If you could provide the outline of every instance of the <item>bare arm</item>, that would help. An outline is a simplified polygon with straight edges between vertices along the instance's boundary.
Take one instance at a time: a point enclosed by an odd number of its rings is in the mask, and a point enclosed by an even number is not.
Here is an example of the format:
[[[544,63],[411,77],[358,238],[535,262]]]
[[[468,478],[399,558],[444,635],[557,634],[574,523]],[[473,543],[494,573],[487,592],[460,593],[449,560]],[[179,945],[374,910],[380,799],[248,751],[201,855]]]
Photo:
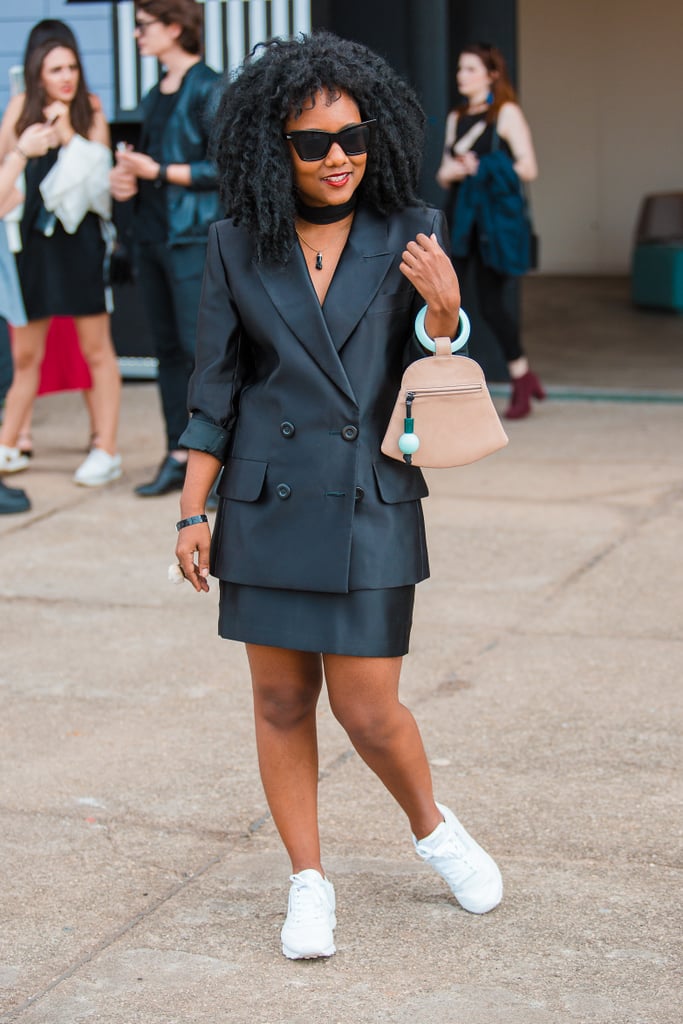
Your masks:
[[[149,155],[133,151],[128,151],[117,155],[117,166],[139,179],[154,181],[159,177],[161,165]],[[171,164],[166,167],[165,174],[165,180],[169,183],[185,187],[189,187],[192,183],[191,168],[189,164]]]
[[[12,148],[17,140],[15,127],[23,106],[25,94],[21,93],[11,98],[6,108],[0,124],[0,160],[2,160]]]
[[[109,126],[105,116],[101,108],[94,109],[94,117],[88,133],[88,137],[89,141],[96,141],[101,143],[109,148],[111,145],[111,138]]]
[[[520,107],[514,103],[506,103],[501,108],[498,118],[498,133],[509,145],[513,156],[514,168],[520,179],[524,181],[534,181],[538,175],[538,167],[530,129],[525,117]]]

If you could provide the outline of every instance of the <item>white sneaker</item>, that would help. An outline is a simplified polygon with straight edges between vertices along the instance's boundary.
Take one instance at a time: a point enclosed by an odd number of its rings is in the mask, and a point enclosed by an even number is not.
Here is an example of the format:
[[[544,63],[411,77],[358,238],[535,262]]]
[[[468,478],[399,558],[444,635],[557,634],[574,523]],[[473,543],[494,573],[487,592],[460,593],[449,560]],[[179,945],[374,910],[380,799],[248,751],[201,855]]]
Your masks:
[[[288,913],[281,932],[282,948],[283,954],[290,959],[305,959],[331,956],[337,951],[334,943],[333,930],[336,926],[335,905],[335,895],[333,885],[315,869],[306,869],[289,877],[292,883],[289,894]]]
[[[120,477],[122,472],[120,455],[111,455],[101,448],[93,448],[83,462],[78,468],[73,478],[75,483],[84,486],[99,486],[112,481]]]
[[[27,468],[30,464],[30,460],[28,456],[15,447],[9,447],[4,445],[0,445],[0,473],[11,473],[18,472]]]
[[[471,837],[456,817],[448,808],[436,803],[445,819],[430,835],[419,841],[412,837],[417,853],[445,879],[455,897],[464,909],[472,913],[483,914],[495,908],[501,902],[503,891],[502,877],[496,863]]]

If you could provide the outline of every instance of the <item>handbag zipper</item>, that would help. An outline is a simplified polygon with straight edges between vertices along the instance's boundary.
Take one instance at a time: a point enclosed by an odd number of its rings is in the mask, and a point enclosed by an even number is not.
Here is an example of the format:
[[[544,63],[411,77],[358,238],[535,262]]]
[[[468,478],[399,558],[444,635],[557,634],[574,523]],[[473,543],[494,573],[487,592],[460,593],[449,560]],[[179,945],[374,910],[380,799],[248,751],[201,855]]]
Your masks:
[[[444,396],[451,395],[455,396],[474,393],[483,392],[483,386],[481,382],[473,382],[440,387],[420,388],[414,388],[406,392],[405,396],[406,410],[406,415],[404,419],[404,432],[399,439],[398,446],[403,455],[404,463],[412,465],[412,456],[418,449],[420,445],[419,437],[414,432],[414,419],[412,415],[412,406],[415,399],[430,396]]]
[[[414,388],[406,392],[406,400],[411,402],[417,397],[426,396],[467,393],[479,392],[483,390],[483,386],[480,381],[440,387],[420,388]]]

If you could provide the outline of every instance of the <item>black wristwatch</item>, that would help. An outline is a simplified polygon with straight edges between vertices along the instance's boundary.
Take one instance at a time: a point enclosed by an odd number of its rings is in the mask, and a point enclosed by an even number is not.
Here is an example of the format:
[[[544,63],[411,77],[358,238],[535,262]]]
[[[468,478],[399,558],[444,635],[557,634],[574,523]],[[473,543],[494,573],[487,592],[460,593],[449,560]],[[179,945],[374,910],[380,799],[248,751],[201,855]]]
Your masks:
[[[167,174],[168,168],[166,164],[160,163],[158,173],[154,183],[156,187],[160,187],[167,183]]]

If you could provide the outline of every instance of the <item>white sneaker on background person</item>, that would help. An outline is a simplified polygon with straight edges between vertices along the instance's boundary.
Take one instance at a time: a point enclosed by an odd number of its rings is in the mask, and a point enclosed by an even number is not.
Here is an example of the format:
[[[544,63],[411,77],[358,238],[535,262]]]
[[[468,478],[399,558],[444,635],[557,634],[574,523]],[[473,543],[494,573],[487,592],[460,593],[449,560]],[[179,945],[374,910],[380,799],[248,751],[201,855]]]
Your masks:
[[[472,913],[483,914],[495,908],[502,900],[503,886],[501,874],[493,858],[478,845],[448,808],[437,803],[437,807],[445,818],[430,835],[418,841],[413,835],[413,840],[417,854],[445,879],[455,897],[463,908]]]
[[[102,485],[117,479],[122,475],[121,456],[117,454],[112,456],[101,448],[93,448],[74,474],[74,482],[79,485],[92,487]]]
[[[307,959],[332,956],[336,951],[333,933],[336,923],[335,911],[336,907],[335,894],[332,884],[315,869],[306,869],[290,876],[291,884],[288,903],[288,914],[281,932],[283,954],[290,959]]]
[[[25,469],[29,466],[30,462],[29,456],[23,453],[17,448],[0,445],[0,473],[11,473],[18,472]]]

